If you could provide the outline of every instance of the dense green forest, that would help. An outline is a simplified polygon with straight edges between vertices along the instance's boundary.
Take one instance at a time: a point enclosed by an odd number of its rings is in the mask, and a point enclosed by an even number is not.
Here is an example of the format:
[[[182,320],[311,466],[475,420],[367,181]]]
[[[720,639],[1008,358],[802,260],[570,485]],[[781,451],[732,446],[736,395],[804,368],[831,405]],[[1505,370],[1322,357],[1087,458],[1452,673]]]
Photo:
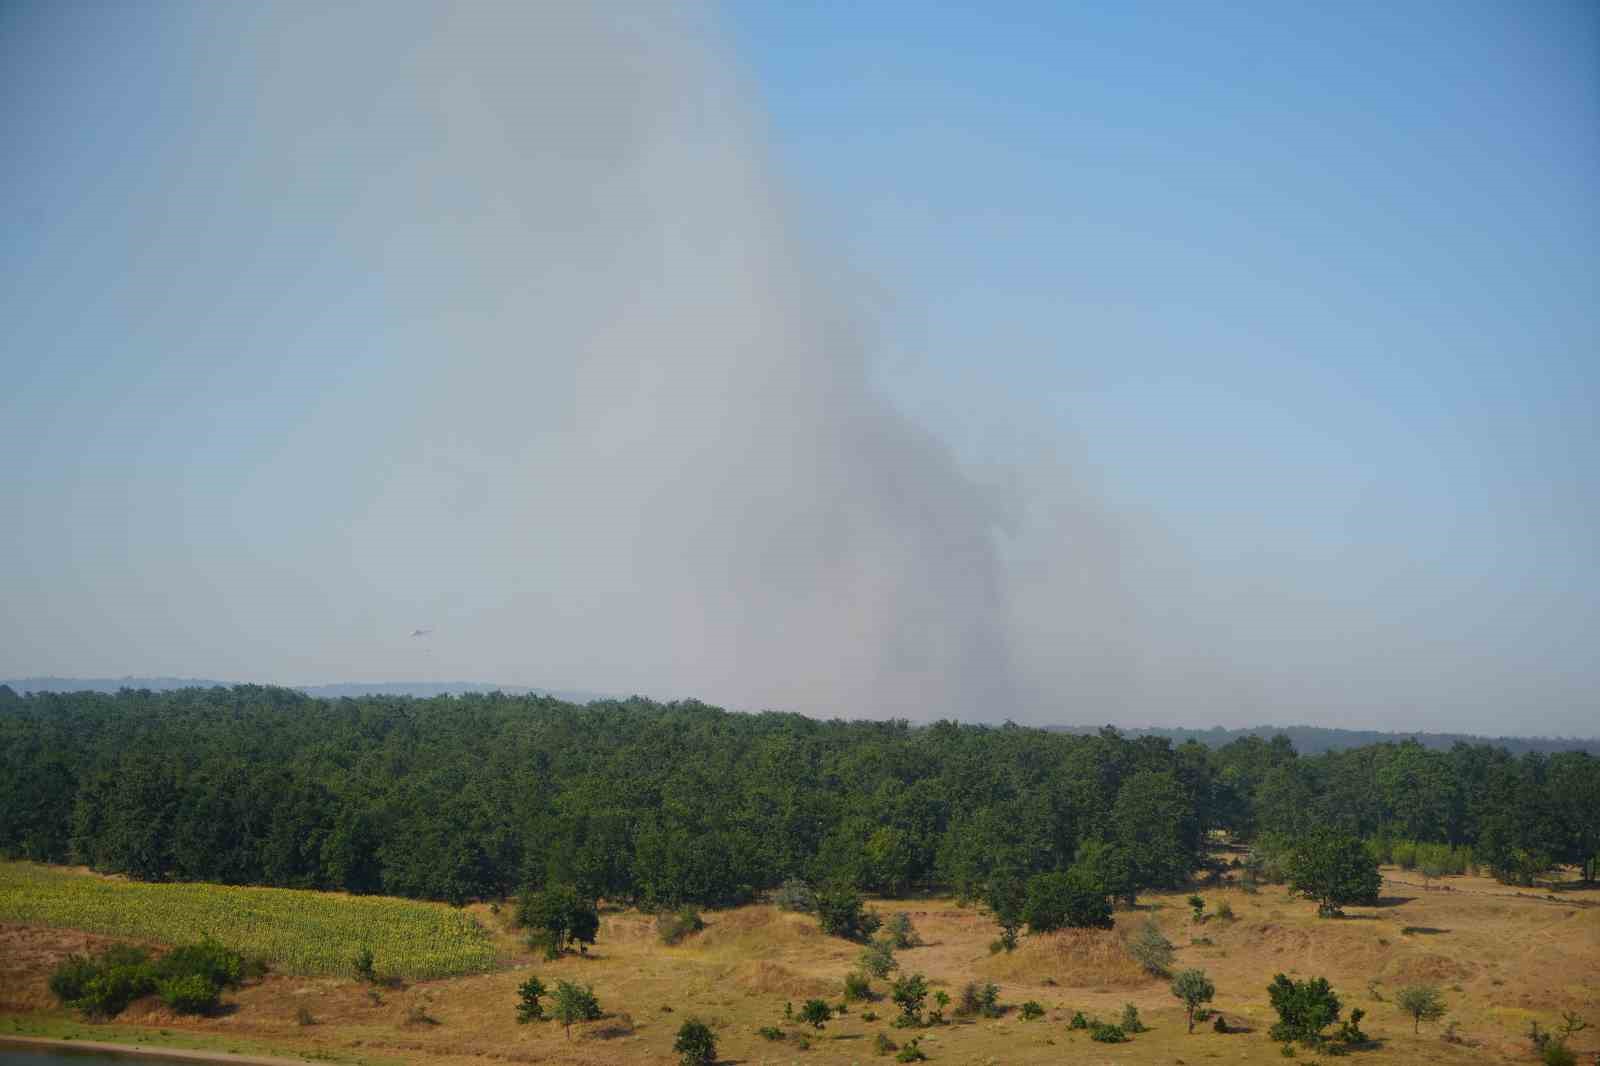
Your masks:
[[[571,884],[592,896],[654,904],[733,904],[794,876],[893,896],[930,888],[977,895],[997,879],[1063,870],[1085,855],[1132,887],[1181,885],[1204,861],[1211,830],[1246,839],[1335,827],[1366,839],[1396,838],[1470,846],[1478,863],[1511,878],[1559,863],[1590,864],[1600,843],[1600,759],[1582,752],[1512,754],[1486,744],[1433,751],[1410,741],[1300,757],[1286,737],[1245,737],[1216,749],[1149,736],[1131,739],[1109,728],[1088,737],[1020,727],[808,719],[796,714],[737,714],[693,702],[611,701],[580,706],[541,696],[376,697],[324,700],[272,687],[19,695],[0,685],[0,853],[50,862],[76,862],[137,877],[330,888],[456,901],[501,896],[524,885]]]

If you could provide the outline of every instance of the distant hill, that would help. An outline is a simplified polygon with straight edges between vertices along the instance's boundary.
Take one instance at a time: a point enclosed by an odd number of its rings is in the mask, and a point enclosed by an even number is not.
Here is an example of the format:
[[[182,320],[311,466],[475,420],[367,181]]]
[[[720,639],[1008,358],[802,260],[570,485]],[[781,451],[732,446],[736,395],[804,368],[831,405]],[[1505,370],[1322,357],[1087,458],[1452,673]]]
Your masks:
[[[1215,727],[1208,729],[1166,728],[1118,728],[1124,735],[1133,737],[1149,735],[1167,738],[1178,744],[1193,740],[1215,749],[1247,735],[1268,739],[1279,734],[1287,735],[1300,754],[1311,755],[1375,744],[1414,740],[1424,747],[1437,750],[1449,750],[1457,741],[1473,745],[1486,744],[1504,748],[1516,756],[1531,751],[1546,753],[1581,751],[1600,756],[1600,738],[1490,737],[1458,733],[1390,732],[1313,727],[1305,725],[1285,726],[1264,725],[1234,729]],[[1049,730],[1081,735],[1097,732],[1100,726],[1046,726]]]
[[[609,697],[594,693],[462,681],[458,682],[400,682],[340,683],[313,685],[285,685],[314,697],[331,699],[365,696],[408,696],[422,698],[469,693],[503,692],[509,695],[542,695],[576,703],[586,703]],[[120,678],[79,678],[35,677],[0,681],[20,694],[39,692],[59,693],[85,691],[112,693],[124,688],[163,691],[187,688],[231,687],[235,682],[199,678],[145,677],[128,676]]]

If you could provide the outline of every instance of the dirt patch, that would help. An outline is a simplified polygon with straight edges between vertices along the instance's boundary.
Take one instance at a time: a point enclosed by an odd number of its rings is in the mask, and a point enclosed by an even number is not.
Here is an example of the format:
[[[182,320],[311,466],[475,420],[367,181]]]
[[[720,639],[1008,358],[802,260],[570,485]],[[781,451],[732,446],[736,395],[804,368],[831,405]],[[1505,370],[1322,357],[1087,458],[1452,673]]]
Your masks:
[[[1439,983],[1469,979],[1477,973],[1477,967],[1472,963],[1453,959],[1437,954],[1423,954],[1394,959],[1385,969],[1386,979],[1398,983]]]

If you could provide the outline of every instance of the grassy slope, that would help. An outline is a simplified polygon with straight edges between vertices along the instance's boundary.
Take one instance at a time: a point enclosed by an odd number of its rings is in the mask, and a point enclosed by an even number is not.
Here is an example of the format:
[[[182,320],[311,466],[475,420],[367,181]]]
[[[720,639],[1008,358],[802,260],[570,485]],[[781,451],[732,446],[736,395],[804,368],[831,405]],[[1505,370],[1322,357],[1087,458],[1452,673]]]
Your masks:
[[[1151,911],[1117,916],[1126,929],[1150,916],[1181,946],[1178,966],[1203,966],[1218,984],[1217,1008],[1251,1034],[1185,1033],[1181,1011],[1163,982],[1141,977],[1120,952],[1116,934],[1073,933],[1026,939],[1014,956],[988,954],[995,927],[980,914],[943,900],[885,904],[910,911],[927,945],[900,953],[901,964],[955,994],[966,980],[993,979],[1008,1005],[1035,998],[1049,1009],[1045,1019],[1025,1023],[1017,1015],[924,1031],[923,1045],[934,1062],[1048,1063],[1284,1062],[1265,1032],[1270,1020],[1264,988],[1275,972],[1328,976],[1347,1004],[1368,1010],[1364,1028],[1382,1043],[1346,1061],[1366,1063],[1529,1061],[1520,1033],[1531,1017],[1549,1025],[1563,1009],[1577,1010],[1600,1027],[1600,912],[1598,891],[1566,892],[1559,903],[1523,897],[1481,878],[1449,878],[1450,892],[1390,882],[1383,907],[1352,909],[1346,921],[1318,921],[1311,906],[1273,887],[1253,896],[1236,891],[1204,893],[1212,903],[1227,897],[1238,917],[1233,923],[1192,927],[1182,892],[1147,898]],[[123,1030],[134,1025],[368,1059],[436,1064],[482,1062],[669,1063],[673,1036],[684,1017],[700,1016],[719,1030],[721,1058],[747,1064],[874,1062],[871,1039],[881,1030],[899,1043],[908,1035],[888,1027],[892,1004],[859,1005],[812,1038],[809,1052],[758,1037],[759,1025],[782,1025],[783,1003],[821,994],[837,1002],[841,977],[853,967],[859,948],[819,934],[812,920],[758,906],[707,915],[707,930],[675,948],[659,945],[648,917],[631,912],[607,913],[595,951],[552,964],[512,951],[510,934],[497,934],[511,961],[499,972],[414,984],[372,1001],[364,987],[342,978],[272,977],[237,994],[238,1010],[217,1019],[181,1022],[146,1001],[120,1019]],[[516,1025],[515,987],[530,974],[592,984],[609,1017],[575,1029],[569,1042],[554,1024]],[[1440,984],[1461,1031],[1480,1046],[1448,1045],[1426,1025],[1419,1037],[1392,1003],[1400,985],[1421,979]],[[1098,1045],[1064,1027],[1073,1010],[1114,1018],[1125,1001],[1137,1004],[1152,1030],[1121,1046]],[[41,961],[13,974],[0,967],[0,1009],[47,1008]],[[319,1024],[303,1027],[295,1020],[298,1007],[307,1006]],[[1592,1029],[1574,1044],[1588,1051],[1600,1045]],[[418,1006],[438,1024],[407,1020]],[[476,906],[479,919],[492,927],[500,918]],[[883,1015],[875,1024],[861,1020],[864,1008]],[[86,1038],[102,1027],[77,1025]]]

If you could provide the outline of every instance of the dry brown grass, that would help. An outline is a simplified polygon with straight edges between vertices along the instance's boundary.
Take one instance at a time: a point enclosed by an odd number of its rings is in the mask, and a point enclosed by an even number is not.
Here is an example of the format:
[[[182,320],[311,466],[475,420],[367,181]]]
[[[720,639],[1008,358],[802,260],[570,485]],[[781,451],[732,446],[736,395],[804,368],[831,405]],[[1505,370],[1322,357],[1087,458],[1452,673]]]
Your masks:
[[[1142,898],[1143,913],[1119,912],[1116,932],[1078,931],[1026,938],[1012,955],[988,954],[997,929],[985,914],[947,901],[885,902],[881,910],[909,910],[925,945],[897,953],[903,972],[923,972],[932,984],[954,992],[967,981],[995,981],[1005,1005],[1038,999],[1050,1013],[1027,1023],[1016,1015],[924,1030],[923,1046],[934,1063],[1116,1063],[1285,1062],[1265,1032],[1271,1020],[1264,989],[1274,973],[1328,977],[1347,1005],[1368,1011],[1364,1026],[1382,1045],[1349,1057],[1351,1064],[1530,1062],[1520,1034],[1532,1018],[1547,1026],[1572,1009],[1595,1024],[1575,1045],[1586,1054],[1600,1048],[1600,906],[1600,890],[1565,891],[1560,902],[1536,899],[1476,878],[1449,878],[1450,892],[1388,884],[1384,907],[1351,909],[1347,920],[1318,920],[1312,905],[1269,887],[1257,895],[1207,889],[1208,901],[1230,900],[1238,921],[1191,926],[1182,892]],[[838,1000],[844,974],[855,968],[861,946],[820,935],[813,919],[755,906],[705,914],[706,930],[671,948],[658,942],[651,915],[607,912],[591,956],[545,963],[502,929],[503,971],[385,990],[379,1005],[353,980],[272,976],[233,995],[239,1009],[212,1019],[177,1019],[146,999],[121,1018],[159,1042],[161,1029],[326,1055],[433,1066],[491,1062],[670,1064],[673,1036],[684,1019],[698,1016],[716,1029],[723,1061],[815,1064],[872,1063],[871,1039],[882,1030],[903,1044],[905,1033],[887,1029],[893,1006],[874,1003],[879,1021],[863,1022],[864,1003],[811,1037],[811,1050],[761,1039],[757,1027],[783,1024],[783,1004],[815,996]],[[1218,986],[1216,1007],[1249,1034],[1186,1033],[1167,982],[1145,977],[1127,956],[1120,934],[1132,931],[1153,917],[1178,946],[1177,967],[1204,967]],[[100,938],[14,926],[0,931],[0,1000],[25,1027],[49,1001],[44,983],[55,960]],[[558,1025],[514,1022],[515,987],[530,975],[592,984],[608,1016],[573,1028],[570,1041]],[[1478,1048],[1446,1044],[1435,1027],[1416,1036],[1392,1003],[1398,987],[1422,979],[1440,984],[1452,1018]],[[1075,1009],[1110,1019],[1131,1000],[1152,1030],[1118,1046],[1095,1045],[1063,1024]],[[420,1001],[438,1025],[407,1023],[408,1009]],[[295,1016],[305,1004],[320,1024],[301,1027]],[[1210,938],[1210,946],[1190,944],[1192,935]],[[499,928],[483,907],[484,925]]]

